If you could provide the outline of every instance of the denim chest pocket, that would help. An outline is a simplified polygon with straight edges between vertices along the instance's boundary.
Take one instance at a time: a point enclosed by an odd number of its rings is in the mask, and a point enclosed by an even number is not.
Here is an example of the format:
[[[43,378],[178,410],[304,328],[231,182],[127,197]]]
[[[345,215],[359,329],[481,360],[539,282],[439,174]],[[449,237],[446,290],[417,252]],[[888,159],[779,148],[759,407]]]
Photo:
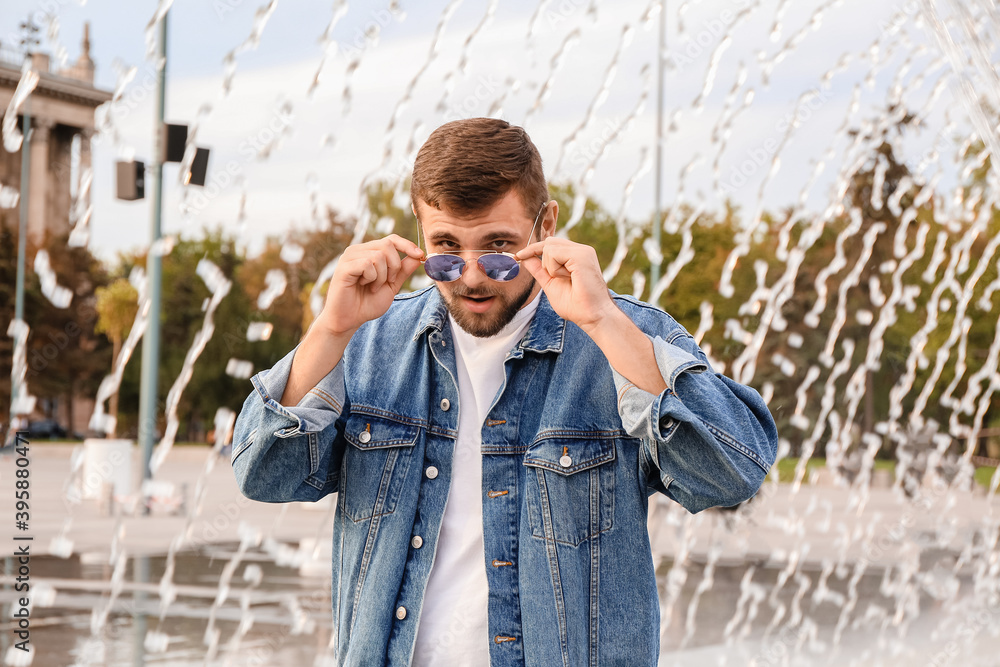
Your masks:
[[[421,430],[418,426],[380,417],[353,413],[346,421],[344,436],[350,446],[346,448],[340,480],[339,502],[346,516],[356,523],[392,513],[400,494],[412,456],[412,450]]]
[[[550,540],[575,546],[611,528],[614,513],[615,457],[615,439],[546,438],[531,445],[524,456],[523,462],[527,469],[525,490],[527,501],[528,519],[533,537]]]

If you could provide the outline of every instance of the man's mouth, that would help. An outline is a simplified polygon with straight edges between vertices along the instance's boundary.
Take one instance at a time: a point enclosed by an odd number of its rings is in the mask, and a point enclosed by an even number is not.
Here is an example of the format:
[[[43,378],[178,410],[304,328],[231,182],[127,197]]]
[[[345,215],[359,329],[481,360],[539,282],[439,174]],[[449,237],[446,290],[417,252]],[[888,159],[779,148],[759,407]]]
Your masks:
[[[478,313],[485,312],[491,305],[494,298],[493,296],[470,295],[461,297],[467,308],[472,311]]]

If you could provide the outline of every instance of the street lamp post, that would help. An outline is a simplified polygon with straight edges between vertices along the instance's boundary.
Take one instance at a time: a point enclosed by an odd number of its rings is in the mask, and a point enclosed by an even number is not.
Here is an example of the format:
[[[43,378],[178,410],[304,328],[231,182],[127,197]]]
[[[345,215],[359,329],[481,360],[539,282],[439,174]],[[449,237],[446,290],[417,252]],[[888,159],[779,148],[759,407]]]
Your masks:
[[[154,151],[151,163],[153,187],[150,249],[147,256],[147,277],[149,288],[149,308],[147,328],[143,338],[140,396],[139,436],[143,461],[143,481],[152,477],[150,465],[156,426],[157,410],[161,291],[162,275],[161,239],[162,199],[164,149],[161,129],[164,124],[167,57],[167,13],[161,19],[157,49],[157,97],[155,107],[156,118],[154,126]],[[144,497],[144,513],[149,509]]]
[[[24,303],[27,225],[29,188],[30,158],[29,144],[31,133],[30,113],[27,100],[23,108],[22,121],[21,174],[19,210],[17,266],[16,271],[15,322],[24,322]],[[10,421],[11,431],[16,428],[15,420],[21,399],[25,393],[24,383],[20,377],[12,378],[12,388]],[[24,330],[19,326],[16,331],[14,344],[15,352],[22,343],[20,339]],[[16,370],[16,363],[12,367]]]
[[[23,335],[24,306],[26,248],[29,189],[31,124],[30,94],[24,103],[22,113],[21,172],[20,181],[18,239],[18,248],[15,291],[15,322],[19,323],[15,331],[14,350],[15,358],[18,350],[25,342],[20,339]],[[20,404],[27,391],[23,381],[17,374],[17,363],[12,363],[12,385],[10,409],[9,431],[12,435],[19,426],[15,421],[19,413]],[[29,19],[21,23],[22,38],[20,43],[26,59],[31,58],[33,49],[38,45],[37,33],[40,29]]]
[[[667,0],[661,0],[660,22],[657,52],[657,104],[655,158],[656,163],[655,176],[655,195],[654,212],[652,228],[652,239],[656,252],[651,262],[651,294],[660,278],[661,262],[660,255],[662,222],[661,217],[662,159],[664,95],[664,51],[666,44],[666,10]]]

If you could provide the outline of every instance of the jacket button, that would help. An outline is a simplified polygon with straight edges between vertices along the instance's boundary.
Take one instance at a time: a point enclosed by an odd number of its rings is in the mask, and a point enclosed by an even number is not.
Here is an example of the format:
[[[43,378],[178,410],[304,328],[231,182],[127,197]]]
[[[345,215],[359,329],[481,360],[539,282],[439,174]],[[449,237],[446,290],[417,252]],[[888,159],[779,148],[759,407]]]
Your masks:
[[[441,410],[446,411],[450,410],[450,403],[449,399],[445,398],[441,400],[440,405]]]
[[[674,425],[674,419],[670,417],[665,417],[662,423],[662,429],[671,429]]]
[[[358,438],[361,443],[368,443],[371,439],[371,433],[367,431],[364,431],[359,434]]]
[[[560,465],[564,467],[570,467],[573,462],[571,457],[567,455],[563,455],[559,460]]]
[[[411,544],[413,548],[418,549],[422,547],[423,541],[421,536],[416,535],[411,538]]]
[[[435,466],[430,466],[426,468],[425,475],[426,473],[427,478],[431,479],[435,479],[438,475],[439,471]]]
[[[397,619],[402,620],[406,618],[407,612],[406,607],[401,606],[396,609],[395,615]]]

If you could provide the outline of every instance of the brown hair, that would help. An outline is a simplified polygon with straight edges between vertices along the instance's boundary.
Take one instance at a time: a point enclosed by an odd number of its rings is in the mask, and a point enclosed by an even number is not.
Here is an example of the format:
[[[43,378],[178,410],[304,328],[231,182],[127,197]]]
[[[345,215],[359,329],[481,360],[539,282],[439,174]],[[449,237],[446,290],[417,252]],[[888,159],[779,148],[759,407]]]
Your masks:
[[[534,217],[542,203],[548,200],[548,192],[539,153],[523,128],[492,118],[474,118],[453,121],[439,127],[431,134],[416,156],[410,189],[411,203],[416,211],[417,200],[459,216],[471,216],[489,209],[513,189],[518,193],[529,217]]]

